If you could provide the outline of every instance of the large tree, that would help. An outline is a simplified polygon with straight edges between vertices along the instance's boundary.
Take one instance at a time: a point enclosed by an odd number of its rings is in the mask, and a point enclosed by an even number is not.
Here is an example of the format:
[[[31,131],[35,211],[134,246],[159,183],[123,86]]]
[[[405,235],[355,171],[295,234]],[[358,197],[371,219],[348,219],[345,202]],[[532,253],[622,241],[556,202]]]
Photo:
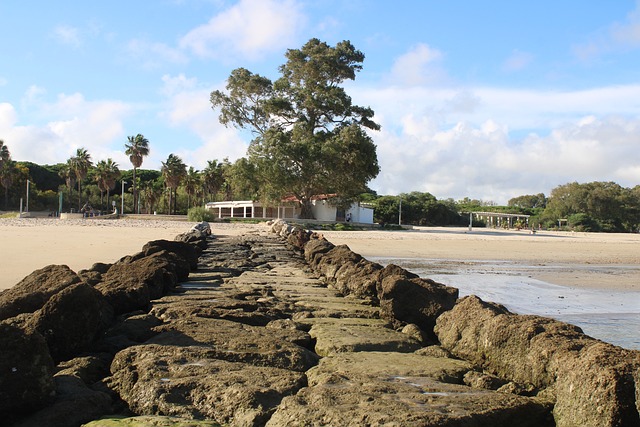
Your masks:
[[[379,173],[375,144],[364,129],[378,130],[380,126],[372,120],[374,113],[370,108],[354,105],[341,84],[348,80],[354,80],[357,72],[361,70],[364,55],[348,41],[339,42],[333,47],[317,39],[312,39],[300,49],[289,49],[285,55],[287,60],[279,69],[281,76],[275,82],[242,68],[232,71],[226,86],[227,92],[215,91],[211,93],[212,108],[220,108],[220,123],[251,130],[255,136],[248,149],[248,159],[255,167],[255,178],[258,182],[262,198],[277,201],[284,196],[293,195],[301,202],[303,217],[311,217],[311,198],[320,194],[335,194],[345,203],[366,190],[366,184]]]
[[[142,165],[144,157],[149,156],[149,142],[142,134],[138,134],[135,136],[128,136],[128,143],[125,144],[125,154],[128,155],[133,167],[133,178],[132,180],[133,184],[132,188],[133,192],[133,212],[138,213],[138,205],[137,188],[136,173],[137,169]]]

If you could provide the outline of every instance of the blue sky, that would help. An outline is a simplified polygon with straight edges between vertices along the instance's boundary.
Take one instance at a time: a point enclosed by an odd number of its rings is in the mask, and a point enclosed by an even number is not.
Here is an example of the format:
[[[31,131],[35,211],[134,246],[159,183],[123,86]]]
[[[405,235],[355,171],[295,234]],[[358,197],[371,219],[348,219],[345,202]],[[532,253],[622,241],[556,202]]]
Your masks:
[[[80,147],[87,148],[95,162],[111,157],[124,169],[132,168],[123,151],[128,135],[143,134],[150,140],[151,153],[142,168],[158,168],[171,152],[181,156],[186,164],[202,170],[207,160],[243,157],[248,143],[247,134],[220,125],[209,103],[209,92],[223,88],[232,69],[242,67],[275,79],[287,48],[299,48],[313,36],[331,44],[347,39],[365,54],[364,68],[346,88],[356,104],[372,107],[383,129],[373,133],[382,173],[369,185],[380,194],[427,190],[439,198],[476,198],[503,204],[511,197],[549,191],[566,182],[613,181],[629,187],[640,185],[640,1],[587,1],[579,0],[523,2],[506,1],[366,0],[179,0],[87,2],[73,1],[0,1],[0,135],[15,159],[45,164],[64,162]]]

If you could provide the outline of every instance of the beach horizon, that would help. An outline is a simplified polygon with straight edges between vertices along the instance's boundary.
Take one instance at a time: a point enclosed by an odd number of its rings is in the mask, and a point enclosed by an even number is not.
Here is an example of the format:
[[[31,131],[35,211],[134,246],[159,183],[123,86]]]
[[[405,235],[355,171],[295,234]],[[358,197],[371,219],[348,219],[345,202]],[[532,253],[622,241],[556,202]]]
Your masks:
[[[463,263],[478,261],[508,261],[517,266],[535,266],[533,273],[537,279],[558,285],[619,290],[640,290],[640,234],[624,233],[580,233],[543,231],[532,234],[527,230],[511,230],[458,227],[417,227],[412,230],[319,231],[335,245],[346,244],[355,252],[366,258],[399,258],[441,260]],[[125,256],[138,252],[149,240],[172,239],[188,230],[196,223],[185,221],[123,219],[118,220],[3,218],[0,222],[2,273],[0,277],[0,290],[12,287],[33,271],[52,264],[65,264],[75,271],[89,268],[96,262],[112,263]],[[224,223],[211,223],[213,235],[238,234],[261,228],[264,224]]]

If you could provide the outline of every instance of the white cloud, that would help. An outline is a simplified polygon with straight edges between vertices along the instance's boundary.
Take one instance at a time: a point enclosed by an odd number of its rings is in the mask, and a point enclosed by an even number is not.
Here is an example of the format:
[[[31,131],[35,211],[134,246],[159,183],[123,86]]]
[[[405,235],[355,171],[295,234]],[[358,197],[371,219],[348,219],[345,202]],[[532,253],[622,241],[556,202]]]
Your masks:
[[[414,190],[431,192],[439,198],[462,198],[466,196],[503,203],[516,196],[543,192],[547,194],[556,186],[572,181],[614,181],[630,187],[640,184],[637,137],[640,132],[640,85],[595,88],[582,91],[564,92],[521,90],[494,87],[446,89],[422,87],[352,88],[351,94],[356,104],[369,105],[376,113],[375,119],[382,125],[382,131],[371,133],[378,147],[381,174],[370,186],[381,194],[395,194]]]
[[[295,36],[304,25],[306,20],[301,7],[296,0],[243,0],[215,16],[206,24],[192,30],[180,40],[180,47],[189,50],[195,55],[206,58],[213,58],[244,57],[252,59],[260,58],[267,52],[281,51],[294,43]]]
[[[637,2],[636,9],[628,14],[626,22],[622,23],[617,23],[612,26],[611,33],[612,39],[617,43],[633,47],[640,47],[640,2]]]
[[[640,48],[640,1],[636,1],[636,8],[629,13],[624,22],[615,22],[609,26],[605,32],[596,34],[590,39],[581,44],[574,46],[573,50],[575,55],[583,61],[587,61],[602,54],[623,49],[635,49]]]
[[[399,134],[383,132],[373,135],[378,147],[378,154],[382,174],[370,185],[381,194],[394,194],[416,190],[430,192],[438,197],[460,199],[467,196],[504,204],[511,198],[524,194],[549,193],[554,187],[569,182],[614,181],[630,188],[640,183],[640,168],[637,164],[637,149],[636,136],[640,128],[640,118],[624,119],[613,117],[569,123],[544,137],[533,135],[516,144],[510,140],[505,125],[490,121],[477,126],[462,122],[443,129],[435,129],[429,121],[408,117],[404,124],[408,132]]]
[[[175,151],[188,165],[192,165],[197,169],[203,169],[206,165],[208,160],[228,158],[232,161],[246,154],[247,144],[240,136],[239,132],[232,128],[227,128],[220,124],[217,118],[218,112],[212,110],[209,98],[211,89],[199,85],[196,78],[188,78],[181,74],[175,77],[163,76],[164,87],[162,91],[167,97],[167,106],[161,114],[161,118],[174,128],[184,128],[197,137],[198,143],[191,149],[182,148]]]
[[[76,48],[80,47],[82,43],[80,36],[80,32],[78,28],[66,25],[57,25],[53,30],[53,35],[56,40],[63,44]]]
[[[178,49],[173,48],[165,44],[156,42],[151,42],[141,39],[132,39],[127,45],[128,54],[137,61],[141,63],[146,67],[151,68],[155,68],[166,62],[180,64],[184,64],[188,61],[186,55]]]
[[[521,70],[527,67],[533,60],[533,55],[530,53],[516,50],[503,62],[503,68],[505,71],[512,72]]]
[[[413,47],[411,50],[397,58],[392,66],[390,80],[396,84],[412,86],[427,84],[441,83],[446,80],[446,75],[440,65],[440,62],[443,56],[439,50],[432,48],[426,44],[422,43]]]
[[[99,160],[111,157],[122,162],[126,159],[119,144],[113,142],[122,139],[124,134],[123,120],[131,110],[130,106],[118,101],[88,101],[80,94],[65,95],[61,93],[55,102],[49,103],[43,101],[37,106],[28,106],[39,111],[29,111],[42,118],[42,123],[38,124],[21,125],[19,115],[14,106],[4,103],[0,109],[0,134],[5,135],[6,143],[10,148],[13,158],[17,160],[26,160],[42,164],[51,164],[65,161],[80,147],[86,147],[94,160]]]

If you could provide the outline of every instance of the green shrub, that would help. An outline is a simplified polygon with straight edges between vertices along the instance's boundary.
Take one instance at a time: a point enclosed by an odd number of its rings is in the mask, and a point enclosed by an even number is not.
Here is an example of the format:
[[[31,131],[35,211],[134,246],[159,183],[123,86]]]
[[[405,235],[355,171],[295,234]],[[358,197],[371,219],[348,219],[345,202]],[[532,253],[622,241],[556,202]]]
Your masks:
[[[572,229],[576,231],[593,232],[601,231],[601,228],[599,224],[595,219],[588,215],[584,213],[579,213],[568,216],[568,224]]]
[[[213,212],[203,207],[195,207],[188,210],[187,217],[189,221],[196,222],[203,222],[201,221],[211,222],[215,220],[215,216]]]

